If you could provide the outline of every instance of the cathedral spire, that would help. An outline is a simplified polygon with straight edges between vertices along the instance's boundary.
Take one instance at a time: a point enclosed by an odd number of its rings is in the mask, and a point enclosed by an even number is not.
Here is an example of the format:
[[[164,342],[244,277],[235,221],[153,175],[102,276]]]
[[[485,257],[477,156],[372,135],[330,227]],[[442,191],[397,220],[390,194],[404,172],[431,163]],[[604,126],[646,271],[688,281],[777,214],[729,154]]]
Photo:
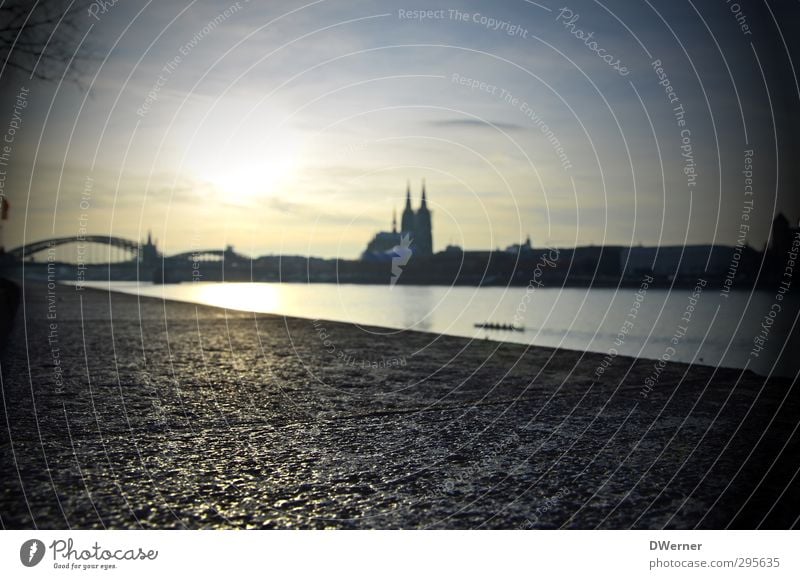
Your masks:
[[[402,213],[401,222],[401,232],[404,234],[411,234],[414,238],[416,229],[416,219],[414,210],[412,208],[411,204],[410,181],[407,184],[406,201],[404,209]]]
[[[415,216],[416,249],[416,253],[421,256],[429,256],[433,254],[432,233],[431,212],[427,205],[427,198],[424,178],[422,184],[422,188],[421,205]]]

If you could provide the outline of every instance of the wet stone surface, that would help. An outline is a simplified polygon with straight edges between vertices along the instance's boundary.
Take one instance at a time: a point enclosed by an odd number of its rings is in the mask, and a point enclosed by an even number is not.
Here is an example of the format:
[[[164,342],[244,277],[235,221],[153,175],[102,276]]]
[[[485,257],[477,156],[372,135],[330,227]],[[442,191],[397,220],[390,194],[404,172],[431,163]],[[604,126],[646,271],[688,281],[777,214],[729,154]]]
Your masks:
[[[408,332],[390,332],[324,321],[325,337],[312,321],[253,314],[58,286],[54,318],[48,319],[46,287],[28,286],[2,359],[3,398],[1,520],[4,528],[650,528],[790,527],[797,524],[800,503],[792,479],[800,465],[797,431],[798,399],[788,381],[771,381],[741,371],[668,364],[650,395],[642,397],[642,386],[654,362],[617,357],[598,381],[594,373],[604,356]]]

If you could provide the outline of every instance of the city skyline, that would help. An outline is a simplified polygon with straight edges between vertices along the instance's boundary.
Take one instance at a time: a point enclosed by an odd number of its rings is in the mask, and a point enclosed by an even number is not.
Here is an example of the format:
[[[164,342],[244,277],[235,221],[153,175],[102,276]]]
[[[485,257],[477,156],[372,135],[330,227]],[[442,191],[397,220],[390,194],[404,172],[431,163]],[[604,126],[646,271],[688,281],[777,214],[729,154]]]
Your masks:
[[[746,161],[752,162],[752,188],[763,194],[748,220],[750,244],[762,249],[775,214],[782,212],[794,223],[800,213],[792,192],[798,176],[790,160],[798,149],[787,97],[799,89],[785,78],[773,78],[783,59],[779,37],[772,53],[753,54],[747,35],[726,6],[703,7],[704,21],[675,19],[677,6],[616,6],[604,8],[578,1],[569,10],[527,3],[491,7],[469,2],[421,13],[386,2],[360,2],[354,10],[319,1],[306,6],[200,3],[189,12],[176,5],[139,13],[144,3],[120,3],[80,21],[91,56],[79,83],[42,83],[12,74],[1,105],[24,100],[3,186],[12,208],[2,234],[5,247],[76,232],[83,217],[91,233],[142,239],[150,227],[169,253],[203,245],[234,246],[251,256],[275,253],[354,258],[375,231],[385,227],[385,207],[402,206],[404,191],[396,184],[424,179],[437,193],[431,207],[438,217],[434,252],[452,243],[471,250],[504,247],[532,236],[535,243],[554,246],[736,244],[741,222]],[[646,45],[619,24],[627,21],[648,32]],[[751,79],[762,77],[788,94],[768,93]],[[711,37],[702,21],[713,23],[718,51],[704,48]],[[764,13],[747,15],[750,30],[763,25]],[[785,7],[785,21],[792,22],[797,12]],[[600,49],[620,62],[598,59]],[[749,61],[728,71],[726,63]]]

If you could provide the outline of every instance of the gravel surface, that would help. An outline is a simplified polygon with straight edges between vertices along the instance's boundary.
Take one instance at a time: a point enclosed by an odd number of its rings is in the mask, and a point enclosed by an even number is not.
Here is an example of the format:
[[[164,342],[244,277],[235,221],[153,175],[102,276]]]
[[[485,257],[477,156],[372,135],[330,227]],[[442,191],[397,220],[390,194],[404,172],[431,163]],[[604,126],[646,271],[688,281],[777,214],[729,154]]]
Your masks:
[[[609,361],[601,355],[264,315],[59,286],[49,295],[45,285],[28,285],[2,358],[2,400],[0,523],[6,528],[361,528],[786,528],[798,525],[798,420],[800,405],[789,380],[766,380],[748,372],[669,363],[658,373],[653,361],[616,357],[599,377],[597,369]],[[642,386],[655,375],[658,379],[649,394]]]

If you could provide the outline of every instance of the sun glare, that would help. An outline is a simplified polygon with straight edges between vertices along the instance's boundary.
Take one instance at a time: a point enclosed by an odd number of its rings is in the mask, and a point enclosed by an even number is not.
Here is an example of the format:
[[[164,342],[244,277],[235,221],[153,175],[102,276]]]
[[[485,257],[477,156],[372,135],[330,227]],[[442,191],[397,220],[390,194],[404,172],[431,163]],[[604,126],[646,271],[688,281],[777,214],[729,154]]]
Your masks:
[[[192,165],[192,171],[200,181],[210,184],[232,202],[244,204],[255,199],[277,194],[286,190],[298,174],[301,166],[301,149],[296,139],[286,137],[265,144],[261,143],[256,144],[240,143],[221,152],[218,158],[213,159],[197,158]]]

